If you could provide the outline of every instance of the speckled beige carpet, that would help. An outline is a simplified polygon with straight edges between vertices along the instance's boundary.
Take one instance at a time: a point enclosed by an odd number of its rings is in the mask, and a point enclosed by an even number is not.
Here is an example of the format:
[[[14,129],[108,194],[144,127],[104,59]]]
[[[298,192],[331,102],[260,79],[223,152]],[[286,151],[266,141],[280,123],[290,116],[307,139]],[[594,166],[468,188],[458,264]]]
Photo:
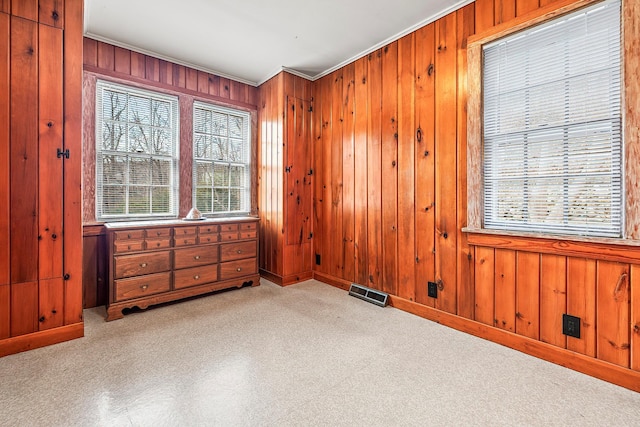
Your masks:
[[[126,315],[122,320],[104,323],[104,307],[85,311],[86,337],[81,339],[0,359],[0,426],[181,426],[204,425],[227,426],[313,426],[406,426],[486,426],[640,426],[640,394],[537,359],[391,308],[381,308],[349,296],[346,292],[312,280],[283,289],[263,279],[262,286],[235,290]]]

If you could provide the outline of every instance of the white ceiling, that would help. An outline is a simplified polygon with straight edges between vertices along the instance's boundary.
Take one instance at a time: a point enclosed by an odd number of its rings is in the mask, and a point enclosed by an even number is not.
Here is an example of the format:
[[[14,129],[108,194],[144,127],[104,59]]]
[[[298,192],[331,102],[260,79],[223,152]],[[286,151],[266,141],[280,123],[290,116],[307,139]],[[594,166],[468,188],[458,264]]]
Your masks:
[[[466,0],[202,0],[85,0],[85,34],[89,37],[254,85],[260,84],[284,69],[314,80],[472,1]]]

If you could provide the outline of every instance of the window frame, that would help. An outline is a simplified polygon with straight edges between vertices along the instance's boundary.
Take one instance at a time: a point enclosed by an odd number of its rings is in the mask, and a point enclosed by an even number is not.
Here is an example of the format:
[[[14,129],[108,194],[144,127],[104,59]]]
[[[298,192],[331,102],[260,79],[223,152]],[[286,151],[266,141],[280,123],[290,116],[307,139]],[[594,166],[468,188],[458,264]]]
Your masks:
[[[252,208],[252,197],[253,187],[252,179],[254,167],[252,151],[253,147],[252,140],[252,119],[249,111],[231,107],[218,105],[214,103],[200,100],[194,100],[192,108],[192,186],[192,206],[197,208],[198,197],[197,193],[199,188],[211,189],[211,211],[204,211],[198,208],[205,217],[229,217],[250,215]],[[242,161],[234,161],[201,157],[197,157],[197,147],[198,139],[196,133],[204,134],[206,132],[197,132],[196,127],[197,108],[212,114],[221,114],[227,117],[234,115],[243,119],[242,137],[218,136],[208,132],[207,137],[227,137],[227,148],[231,139],[242,140]],[[224,165],[229,167],[229,171],[236,166],[244,168],[242,175],[243,185],[231,185],[231,173],[227,178],[227,186],[216,185],[214,174],[212,172],[211,186],[198,186],[198,163],[210,163],[215,170],[215,165]],[[228,190],[228,210],[222,211],[214,211],[215,198],[214,194],[216,189]],[[231,193],[234,189],[239,191],[240,209],[231,211]]]
[[[634,10],[639,8],[626,0],[622,0],[621,21],[622,83],[623,89],[621,106],[623,135],[621,147],[623,161],[622,194],[622,237],[602,237],[513,230],[484,229],[484,182],[483,167],[484,163],[483,120],[484,115],[483,103],[482,49],[484,45],[511,34],[545,22],[549,20],[599,3],[604,0],[583,0],[578,2],[566,1],[552,3],[509,22],[498,25],[484,32],[470,37],[468,41],[467,50],[468,63],[467,72],[468,93],[467,108],[467,226],[463,228],[463,232],[496,235],[532,237],[557,239],[560,235],[569,240],[620,243],[626,240],[640,240],[640,190],[640,166],[636,166],[640,161],[640,149],[636,149],[629,137],[632,131],[637,138],[640,119],[629,114],[628,99],[637,99],[639,94],[638,83],[632,81],[630,72],[640,66],[640,59],[630,54],[633,42],[631,34],[627,33],[629,26],[634,30],[632,19]]]
[[[96,82],[95,101],[95,186],[95,198],[96,220],[106,222],[141,220],[173,219],[178,217],[180,201],[179,186],[180,172],[180,106],[179,97],[151,89],[139,87],[98,78]],[[102,142],[102,125],[105,120],[102,114],[103,101],[101,92],[106,90],[125,93],[127,97],[136,96],[169,103],[169,110],[171,127],[169,129],[173,139],[171,154],[166,155],[143,153],[139,154],[126,150],[105,150],[100,146]],[[106,152],[111,155],[121,155],[127,157],[127,168],[129,168],[131,158],[142,158],[170,161],[169,184],[157,187],[169,187],[169,204],[170,212],[155,213],[129,213],[129,190],[131,186],[129,173],[126,174],[126,183],[125,214],[105,214],[103,209],[104,191],[104,175],[102,159]],[[121,122],[129,126],[131,122],[126,120]],[[151,212],[153,207],[150,197],[149,206]],[[149,123],[149,128],[158,127]],[[149,182],[148,187],[154,187],[153,183]]]

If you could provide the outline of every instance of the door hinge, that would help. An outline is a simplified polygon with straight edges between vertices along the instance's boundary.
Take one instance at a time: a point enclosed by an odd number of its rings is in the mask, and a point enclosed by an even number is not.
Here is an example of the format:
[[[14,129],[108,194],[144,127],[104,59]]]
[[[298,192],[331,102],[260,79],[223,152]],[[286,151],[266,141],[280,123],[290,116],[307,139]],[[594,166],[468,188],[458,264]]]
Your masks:
[[[285,172],[289,173],[291,170],[291,166],[287,166],[285,169]]]
[[[310,106],[308,112],[311,112],[309,113],[313,112],[313,108],[314,107]]]
[[[313,169],[310,169],[308,175],[313,175]]]
[[[69,153],[69,149],[63,150],[59,148],[57,150],[57,158],[59,158],[63,157],[67,159],[69,159],[70,154]]]

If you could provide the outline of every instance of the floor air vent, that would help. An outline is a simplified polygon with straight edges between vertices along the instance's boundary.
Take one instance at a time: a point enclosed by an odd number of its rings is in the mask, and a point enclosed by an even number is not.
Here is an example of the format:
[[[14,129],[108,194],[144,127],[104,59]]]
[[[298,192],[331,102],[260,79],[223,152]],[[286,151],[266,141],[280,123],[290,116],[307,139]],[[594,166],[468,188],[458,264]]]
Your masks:
[[[352,283],[349,290],[349,295],[353,296],[383,307],[387,305],[388,298],[388,294],[375,290],[367,288],[358,284]]]

